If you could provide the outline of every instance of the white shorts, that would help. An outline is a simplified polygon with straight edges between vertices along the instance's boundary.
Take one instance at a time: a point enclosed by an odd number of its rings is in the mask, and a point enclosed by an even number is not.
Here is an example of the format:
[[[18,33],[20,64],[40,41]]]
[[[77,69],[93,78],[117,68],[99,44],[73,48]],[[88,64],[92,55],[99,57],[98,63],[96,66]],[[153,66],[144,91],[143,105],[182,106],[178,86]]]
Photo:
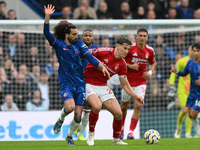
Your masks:
[[[86,84],[86,99],[87,101],[88,96],[92,94],[98,95],[97,96],[100,100],[102,104],[103,102],[113,98],[117,99],[116,98],[112,90],[107,86],[97,86],[89,84]]]
[[[137,93],[135,94],[139,94],[138,95],[143,97],[144,99],[146,90],[146,85],[139,85],[141,86],[133,87],[132,86],[133,91]],[[131,100],[131,98],[133,97],[128,94],[122,89],[121,96],[122,94],[121,98],[122,96],[122,101],[125,102],[127,102]]]

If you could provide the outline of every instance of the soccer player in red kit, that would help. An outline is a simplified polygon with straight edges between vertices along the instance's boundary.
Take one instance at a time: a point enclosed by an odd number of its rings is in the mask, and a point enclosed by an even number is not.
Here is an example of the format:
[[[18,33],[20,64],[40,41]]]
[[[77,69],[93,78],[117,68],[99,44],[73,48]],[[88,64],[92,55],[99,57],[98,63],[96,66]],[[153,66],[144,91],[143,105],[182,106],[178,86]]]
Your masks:
[[[144,98],[145,96],[146,87],[147,79],[149,79],[156,65],[154,49],[146,44],[146,42],[148,38],[148,31],[144,28],[140,28],[137,32],[136,38],[137,42],[132,44],[132,45],[125,59],[127,66],[128,70],[127,71],[127,78],[132,88],[136,93]],[[143,105],[125,91],[122,88],[122,102],[121,109],[123,113],[122,125],[122,129],[119,138],[123,140],[124,134],[124,125],[128,107],[132,98],[134,99],[134,112],[132,116],[131,121],[129,132],[127,136],[127,139],[134,139],[134,137],[133,133],[137,125],[137,123],[140,117],[140,112],[141,108]],[[147,63],[149,63],[150,64],[149,69],[150,70],[146,71]]]
[[[113,123],[113,144],[118,145],[127,145],[127,143],[123,142],[119,139],[119,135],[121,130],[122,124],[122,112],[119,104],[117,100],[114,95],[113,91],[107,86],[108,77],[103,75],[103,74],[90,63],[86,67],[84,74],[85,79],[86,83],[86,99],[92,109],[89,115],[89,135],[87,141],[87,145],[94,145],[94,134],[96,123],[98,119],[99,113],[102,107],[102,106],[106,109],[113,114],[114,118]],[[111,77],[115,74],[119,74],[119,79],[122,87],[127,93],[136,99],[139,103],[143,104],[143,98],[134,92],[129,84],[126,76],[127,74],[127,70],[126,63],[123,58],[125,58],[131,46],[131,42],[125,37],[120,37],[117,41],[116,48],[106,47],[102,47],[93,49],[92,54],[94,56],[100,61],[102,62],[109,72]]]

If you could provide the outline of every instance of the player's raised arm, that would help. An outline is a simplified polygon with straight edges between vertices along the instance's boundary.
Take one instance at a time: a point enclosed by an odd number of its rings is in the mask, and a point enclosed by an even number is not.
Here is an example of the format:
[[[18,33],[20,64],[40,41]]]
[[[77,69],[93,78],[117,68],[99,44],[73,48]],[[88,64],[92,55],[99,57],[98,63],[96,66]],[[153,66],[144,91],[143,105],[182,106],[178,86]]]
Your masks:
[[[45,5],[44,7],[45,17],[44,26],[43,33],[47,40],[48,40],[51,46],[53,42],[54,44],[55,38],[51,33],[49,27],[49,25],[50,15],[54,13],[55,9],[54,10],[55,7],[51,4],[49,5],[48,3],[47,8]]]
[[[55,9],[55,6],[52,6],[52,4],[48,4],[47,6],[48,7],[44,6],[45,18],[45,19],[44,23],[48,24],[50,19],[50,16],[54,13]]]

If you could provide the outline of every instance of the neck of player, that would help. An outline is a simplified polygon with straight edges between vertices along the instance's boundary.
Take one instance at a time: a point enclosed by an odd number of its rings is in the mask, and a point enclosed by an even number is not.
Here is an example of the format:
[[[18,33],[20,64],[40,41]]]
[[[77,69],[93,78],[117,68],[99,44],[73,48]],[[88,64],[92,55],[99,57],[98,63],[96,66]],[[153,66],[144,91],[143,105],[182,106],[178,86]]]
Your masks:
[[[137,42],[137,46],[141,49],[143,49],[145,46],[145,44]]]

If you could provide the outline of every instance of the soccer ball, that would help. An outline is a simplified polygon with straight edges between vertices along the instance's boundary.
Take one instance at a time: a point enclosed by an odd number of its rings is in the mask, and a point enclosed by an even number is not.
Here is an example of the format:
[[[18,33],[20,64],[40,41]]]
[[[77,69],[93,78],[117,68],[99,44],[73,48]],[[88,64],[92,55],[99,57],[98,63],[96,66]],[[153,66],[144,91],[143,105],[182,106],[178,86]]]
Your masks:
[[[160,139],[160,135],[159,132],[153,129],[149,129],[151,130],[146,131],[144,135],[144,139],[147,144],[155,144],[159,143]]]

